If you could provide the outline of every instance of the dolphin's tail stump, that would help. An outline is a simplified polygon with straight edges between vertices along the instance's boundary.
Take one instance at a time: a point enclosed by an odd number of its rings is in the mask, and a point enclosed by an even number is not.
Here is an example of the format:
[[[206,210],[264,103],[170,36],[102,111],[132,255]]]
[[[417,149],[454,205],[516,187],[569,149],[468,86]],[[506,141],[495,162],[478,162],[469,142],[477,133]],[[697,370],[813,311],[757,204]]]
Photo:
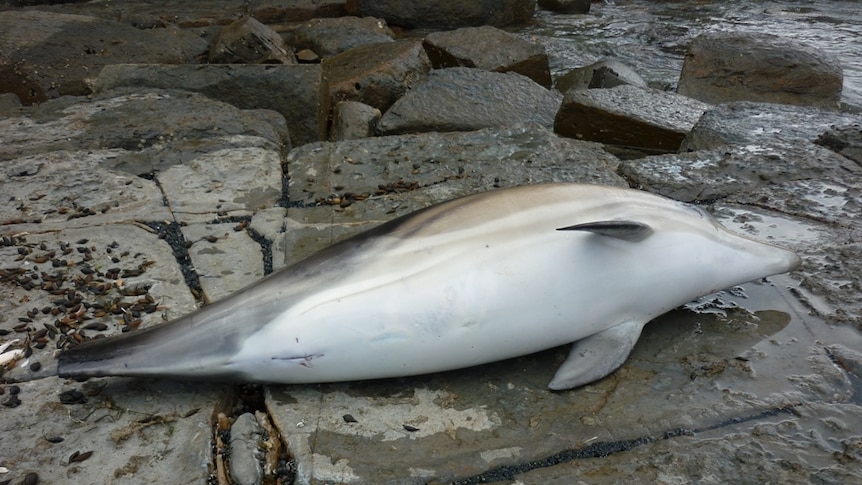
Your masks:
[[[110,338],[91,340],[67,349],[58,356],[58,373],[60,377],[78,378],[114,375],[134,375],[140,374],[130,367],[130,363],[137,360],[136,355],[145,349],[152,353],[151,346],[158,336],[160,326],[131,332]]]

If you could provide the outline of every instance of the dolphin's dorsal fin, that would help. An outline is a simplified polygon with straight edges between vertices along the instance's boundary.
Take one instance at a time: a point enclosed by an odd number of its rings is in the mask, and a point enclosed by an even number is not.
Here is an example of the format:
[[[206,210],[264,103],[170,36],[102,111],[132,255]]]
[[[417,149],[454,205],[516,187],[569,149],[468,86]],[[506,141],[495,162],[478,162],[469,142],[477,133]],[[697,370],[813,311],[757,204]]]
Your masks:
[[[643,240],[653,232],[649,225],[635,221],[619,220],[609,220],[584,223],[558,228],[557,231],[583,231],[590,232],[604,236],[635,242]]]
[[[600,379],[608,375],[624,363],[637,341],[645,324],[641,322],[631,321],[620,324],[588,337],[574,343],[567,358],[558,369],[548,386],[552,390],[562,390],[574,388]]]

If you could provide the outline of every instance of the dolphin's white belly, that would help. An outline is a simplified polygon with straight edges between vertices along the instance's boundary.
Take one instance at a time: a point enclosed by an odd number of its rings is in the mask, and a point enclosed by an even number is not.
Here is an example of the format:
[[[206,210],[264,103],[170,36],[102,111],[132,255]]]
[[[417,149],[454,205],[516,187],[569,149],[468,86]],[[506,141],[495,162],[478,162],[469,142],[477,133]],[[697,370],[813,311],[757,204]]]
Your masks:
[[[624,321],[645,318],[642,301],[628,309],[619,295],[633,292],[618,276],[621,270],[631,274],[631,257],[625,241],[609,240],[596,244],[587,233],[564,234],[554,231],[544,233],[544,237],[514,238],[510,241],[477,240],[470,246],[419,248],[389,258],[362,269],[329,290],[293,306],[248,340],[230,366],[248,372],[257,379],[290,383],[335,381],[426,373],[466,367],[531,353],[587,337]]]

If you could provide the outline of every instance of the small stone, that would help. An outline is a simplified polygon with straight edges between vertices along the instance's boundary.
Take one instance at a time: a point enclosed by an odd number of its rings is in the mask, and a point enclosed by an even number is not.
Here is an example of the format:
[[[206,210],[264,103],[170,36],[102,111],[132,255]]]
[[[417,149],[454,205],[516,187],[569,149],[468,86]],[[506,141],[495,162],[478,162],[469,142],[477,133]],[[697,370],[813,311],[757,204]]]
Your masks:
[[[349,423],[356,423],[359,421],[350,414],[346,414],[342,416],[344,422]]]

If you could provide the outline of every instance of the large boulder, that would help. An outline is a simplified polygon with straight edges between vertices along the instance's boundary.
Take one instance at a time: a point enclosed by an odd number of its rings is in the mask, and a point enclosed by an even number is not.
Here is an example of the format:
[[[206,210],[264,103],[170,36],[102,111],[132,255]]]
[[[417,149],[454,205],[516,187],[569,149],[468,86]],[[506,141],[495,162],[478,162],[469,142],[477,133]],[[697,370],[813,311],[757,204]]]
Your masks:
[[[678,93],[714,104],[733,101],[751,101],[813,106],[835,109],[839,106],[843,77],[842,68],[837,58],[819,49],[794,41],[767,34],[717,32],[704,34],[694,39],[688,47],[678,85]]]
[[[690,98],[653,89],[625,85],[607,89],[571,90],[566,94],[554,123],[554,130],[564,136],[650,151],[665,152],[677,151],[682,141],[709,105]]]
[[[435,69],[450,67],[472,67],[499,72],[515,72],[525,75],[545,87],[551,87],[551,80],[548,57],[543,46],[523,39],[491,26],[466,27],[452,31],[432,33],[425,37],[423,44]]]
[[[326,58],[361,45],[393,41],[394,35],[383,20],[370,17],[362,18],[348,16],[339,18],[321,18],[310,20],[282,33],[283,39],[298,51],[305,49],[311,50],[320,58]]]
[[[346,7],[351,15],[378,17],[386,20],[389,24],[410,28],[430,27],[442,29],[484,25],[501,26],[512,24],[524,24],[532,18],[536,7],[536,0],[464,0],[456,2],[445,0],[347,0]]]
[[[417,86],[396,102],[383,116],[378,125],[378,132],[382,135],[430,131],[467,131],[490,127],[503,127],[518,124],[530,124],[552,128],[554,116],[560,105],[561,96],[557,93],[544,88],[525,76],[515,73],[499,73],[470,68],[450,68],[432,71],[427,81]]]
[[[331,102],[333,106],[340,101],[358,101],[384,111],[415,85],[422,81],[431,69],[431,64],[420,41],[412,40],[362,45],[326,59],[321,63],[325,78],[329,85]]]
[[[592,0],[538,0],[538,5],[544,9],[559,13],[574,14],[585,14],[589,12],[591,6]]]
[[[91,93],[86,80],[93,77],[106,65],[133,62],[172,64],[190,63],[208,50],[206,41],[190,32],[173,27],[145,30],[140,30],[125,24],[87,16],[36,11],[12,11],[0,11],[0,92],[16,93],[23,104],[32,104],[63,95],[81,95]]]
[[[278,112],[286,119],[292,143],[298,145],[326,139],[329,110],[329,94],[319,65],[245,65],[241,64],[179,65],[153,65],[119,64],[105,67],[94,82],[94,87],[98,92],[122,86],[160,88],[166,89],[173,88],[202,93],[211,98],[232,104],[242,109],[270,109]]]

